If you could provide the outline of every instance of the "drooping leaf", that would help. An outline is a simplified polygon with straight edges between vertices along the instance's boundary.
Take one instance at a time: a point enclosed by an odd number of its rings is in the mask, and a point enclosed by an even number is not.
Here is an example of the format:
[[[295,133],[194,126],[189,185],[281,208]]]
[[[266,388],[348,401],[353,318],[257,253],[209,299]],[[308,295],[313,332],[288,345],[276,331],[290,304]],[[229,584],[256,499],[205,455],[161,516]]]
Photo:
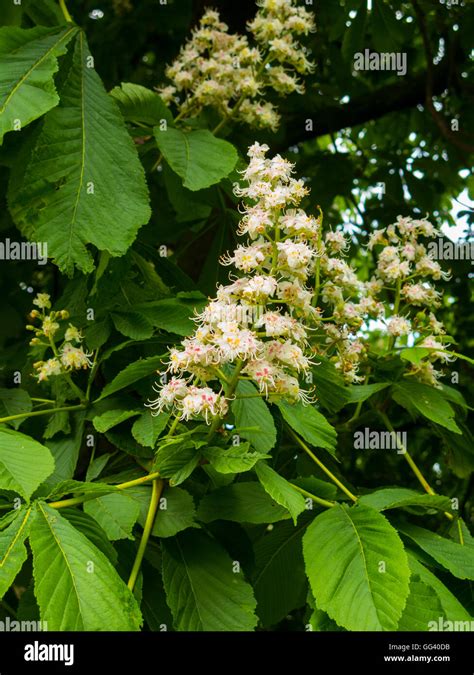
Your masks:
[[[159,125],[163,120],[171,125],[173,119],[170,111],[161,98],[157,93],[141,85],[126,82],[114,88],[110,91],[110,95],[116,100],[124,118],[128,121],[144,124],[151,127]]]
[[[260,461],[255,467],[256,473],[261,483],[266,491],[275,501],[288,510],[295,524],[298,516],[306,507],[304,497],[285,479],[275,471],[264,461]]]
[[[244,580],[242,571],[233,571],[233,561],[220,545],[201,531],[189,530],[163,542],[163,578],[168,604],[172,612],[176,630],[183,631],[251,631],[255,628],[257,620],[255,613],[256,603],[251,586]]]
[[[102,391],[98,401],[114,393],[123,389],[145,377],[155,372],[162,364],[162,358],[153,356],[136,361],[130,364],[123,370],[110,382],[106,385]]]
[[[412,575],[410,582],[410,589],[406,604],[398,626],[398,631],[428,631],[430,628],[430,622],[437,622],[439,618],[444,617],[444,613],[441,604],[437,595],[433,588],[421,581],[417,575]]]
[[[159,471],[161,477],[169,479],[170,486],[177,486],[190,476],[200,461],[201,455],[193,441],[183,441],[185,442],[170,443],[159,448],[156,454],[152,470]]]
[[[47,621],[49,630],[70,631],[138,631],[141,624],[140,611],[133,596],[104,554],[55,510],[40,501],[37,505],[30,531],[30,541],[33,554],[33,564],[35,583],[35,593],[43,621]]]
[[[141,411],[135,410],[125,410],[115,409],[113,410],[109,410],[101,414],[94,417],[92,421],[94,427],[98,432],[103,433],[132,417],[139,415]]]
[[[29,531],[30,522],[31,508],[26,509],[22,509],[17,512],[16,517],[8,527],[0,532],[0,600],[13,582],[16,576],[20,570],[27,557],[27,551],[24,543]]]
[[[183,180],[184,187],[194,191],[202,189],[219,182],[229,174],[234,168],[238,158],[237,153],[233,145],[226,141],[216,138],[210,131],[202,129],[189,132],[184,132],[174,128],[169,128],[165,130],[155,127],[154,131],[157,144],[164,157],[170,166]]]
[[[14,27],[0,28],[0,144],[5,133],[14,129],[19,130],[57,105],[59,101],[53,78],[58,68],[58,57],[64,54],[68,43],[77,31],[75,26],[53,28],[39,27],[24,29]]]
[[[383,511],[387,509],[409,506],[422,506],[428,508],[434,508],[443,511],[451,511],[451,500],[447,497],[440,495],[432,495],[405,488],[384,488],[362,496],[358,501],[379,511]]]
[[[218,489],[205,496],[200,502],[197,514],[198,519],[206,523],[220,519],[246,523],[272,523],[289,518],[288,510],[275,502],[258,482],[239,482]]]
[[[50,452],[47,448],[30,437],[18,432],[4,428],[0,428],[0,489],[11,490],[18,493],[28,500],[37,487],[54,471],[54,461]]]
[[[114,547],[110,542],[105,531],[93,517],[76,507],[67,507],[61,509],[61,515],[67,519],[72,525],[89,539],[97,548],[103,552],[114,566],[117,562],[117,552]]]
[[[277,404],[285,420],[291,428],[313,446],[323,448],[327,450],[333,455],[335,455],[336,442],[337,434],[334,428],[320,412],[310,405],[305,406],[300,402],[294,405],[280,400]]]
[[[255,571],[253,577],[253,583],[257,604],[257,612],[264,627],[276,624],[291,612],[304,604],[307,591],[307,586],[302,549],[302,538],[308,524],[308,520],[299,522],[296,526],[289,522],[279,523],[257,540],[254,546],[255,556]]]
[[[239,396],[252,396],[258,394],[256,389],[251,382],[241,381],[238,385],[236,391],[236,398],[231,405],[239,435],[250,442],[257,452],[264,453],[269,451],[274,447],[276,440],[276,430],[273,418],[266,403],[260,398],[238,398]],[[257,428],[254,430],[246,430],[253,427]]]
[[[438,577],[429,570],[414,556],[412,552],[408,552],[408,557],[409,565],[413,575],[418,576],[423,583],[431,588],[435,591],[443,609],[444,614],[447,620],[456,621],[462,621],[471,619],[470,614],[448,588],[443,583]]]
[[[60,104],[46,115],[42,126],[26,156],[21,156],[12,175],[9,196],[10,210],[17,225],[25,236],[35,241],[47,241],[49,253],[63,272],[72,275],[75,267],[86,273],[93,269],[93,257],[87,247],[90,243],[102,251],[107,251],[114,256],[123,255],[131,245],[139,228],[148,221],[150,214],[145,177],[134,146],[114,101],[106,92],[94,66],[84,35],[80,32],[75,42],[73,56],[60,90]]]
[[[133,539],[132,534],[132,530],[138,518],[140,510],[140,506],[134,499],[123,492],[118,492],[97,497],[84,503],[84,511],[96,520],[106,533],[109,539],[113,541],[126,538]]]
[[[169,298],[138,304],[134,308],[156,328],[159,328],[171,333],[175,333],[181,336],[186,336],[192,333],[196,326],[192,319],[195,313],[203,308],[206,302],[206,298],[200,293],[194,293],[191,297],[187,298],[183,297]]]
[[[32,401],[27,391],[23,389],[15,388],[8,389],[2,388],[0,391],[0,418],[21,414],[32,410]],[[12,420],[10,423],[16,430],[25,419]]]
[[[455,433],[461,434],[461,432],[454,419],[455,413],[450,404],[437,389],[419,382],[409,381],[401,381],[392,386],[392,393],[394,400],[402,406],[410,410],[414,410],[422,415],[426,418]]]
[[[163,491],[160,499],[156,517],[152,529],[152,535],[161,538],[171,537],[181,531],[193,526],[196,512],[193,497],[185,489],[174,487],[166,487]],[[145,522],[151,497],[151,489],[147,487],[141,487],[128,490],[126,492],[132,497],[138,501],[140,508],[140,513],[138,521],[143,527]]]
[[[408,523],[403,525],[399,528],[401,532],[409,537],[423,550],[441,565],[447,569],[455,576],[461,579],[474,579],[474,547],[463,545],[452,540],[441,536],[429,530]]]
[[[143,446],[154,448],[157,440],[162,431],[165,429],[170,417],[170,415],[164,412],[158,415],[152,415],[150,410],[146,410],[133,424],[131,431],[134,439]]]
[[[390,386],[390,382],[381,382],[377,383],[362,385],[352,385],[349,389],[349,401],[352,403],[357,403],[365,401],[373,395],[381,391]]]
[[[271,455],[250,451],[250,443],[242,443],[238,445],[233,445],[228,448],[212,447],[206,447],[202,454],[219,473],[229,474],[247,471],[254,467],[259,460],[269,458]]]
[[[332,412],[337,412],[349,401],[349,389],[346,387],[343,379],[339,372],[332,363],[318,356],[318,361],[311,371],[314,384],[316,387],[316,395],[321,406]]]
[[[306,570],[317,605],[339,624],[349,630],[396,630],[408,595],[410,571],[405,550],[398,534],[383,515],[368,506],[359,505],[349,508],[345,505],[336,505],[314,519],[303,538],[303,547]]]

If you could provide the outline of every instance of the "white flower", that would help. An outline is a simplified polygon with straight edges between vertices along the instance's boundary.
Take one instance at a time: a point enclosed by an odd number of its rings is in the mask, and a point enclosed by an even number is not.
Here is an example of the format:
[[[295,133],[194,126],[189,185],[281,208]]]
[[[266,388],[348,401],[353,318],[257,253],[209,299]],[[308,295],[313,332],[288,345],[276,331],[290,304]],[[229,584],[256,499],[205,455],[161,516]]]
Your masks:
[[[36,297],[33,301],[33,304],[40,308],[41,309],[50,309],[51,307],[50,295],[46,293],[38,293]]]
[[[86,369],[92,367],[92,362],[90,359],[91,354],[85,352],[82,347],[75,347],[69,343],[65,343],[62,347],[60,357],[61,362],[67,371],[68,370]]]
[[[409,334],[411,330],[411,325],[410,321],[398,315],[393,315],[390,319],[388,323],[388,331],[390,335],[396,337]]]
[[[82,341],[83,337],[80,330],[71,324],[69,324],[69,325],[65,332],[65,340],[68,342],[76,342],[80,343]]]
[[[54,376],[60,375],[62,372],[61,365],[60,361],[56,358],[51,358],[46,361],[42,362],[38,362],[34,364],[34,367],[37,371],[37,375],[38,381],[46,381],[49,377]]]

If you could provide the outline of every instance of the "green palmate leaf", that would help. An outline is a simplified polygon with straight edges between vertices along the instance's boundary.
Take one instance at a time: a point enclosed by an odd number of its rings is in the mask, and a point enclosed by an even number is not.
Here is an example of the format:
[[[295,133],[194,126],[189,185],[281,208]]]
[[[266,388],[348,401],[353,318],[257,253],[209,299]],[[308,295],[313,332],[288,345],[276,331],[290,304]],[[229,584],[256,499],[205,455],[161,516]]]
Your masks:
[[[280,505],[287,508],[295,524],[298,516],[306,507],[305,501],[302,495],[264,461],[260,461],[254,468],[260,481],[267,493]]]
[[[256,602],[250,585],[244,580],[242,571],[235,571],[232,560],[224,549],[214,540],[197,530],[189,530],[163,542],[163,578],[168,604],[172,612],[176,631],[250,631],[255,628],[257,620],[255,613]]]
[[[55,510],[42,503],[38,503],[30,531],[30,541],[33,554],[33,564],[35,583],[35,593],[43,621],[47,621],[49,630],[70,631],[134,631],[139,630],[141,623],[140,611],[133,596],[104,554]]]
[[[55,470],[47,479],[48,485],[53,485],[63,480],[71,479],[74,474],[78,459],[81,447],[84,428],[84,419],[85,415],[83,411],[80,411],[71,416],[73,432],[67,436],[58,435],[52,440],[48,440],[45,444],[50,451],[54,459],[55,465]]]
[[[279,505],[271,498],[260,484],[256,482],[241,482],[220,488],[205,496],[200,503],[197,514],[198,519],[206,523],[221,519],[246,523],[272,523],[289,518],[288,510]]]
[[[233,401],[231,405],[239,435],[250,442],[257,452],[266,453],[274,447],[276,440],[276,430],[273,418],[266,403],[260,398],[238,398],[240,396],[253,396],[257,394],[257,390],[252,383],[241,381],[238,385],[236,391],[237,398]],[[247,428],[255,428],[258,430],[247,431]]]
[[[171,486],[177,486],[190,476],[199,463],[201,455],[193,441],[185,441],[183,442],[171,443],[158,449],[152,470],[159,471],[161,477],[168,478]]]
[[[404,349],[400,353],[401,358],[417,365],[420,365],[421,361],[432,353],[431,349],[420,347],[413,347]]]
[[[135,421],[132,427],[132,435],[135,440],[142,445],[153,448],[154,447],[159,436],[166,426],[170,418],[170,415],[166,413],[161,413],[153,416],[149,410],[143,412],[139,419]]]
[[[357,403],[365,401],[373,395],[384,389],[388,387],[392,383],[386,382],[372,384],[351,386],[349,389],[349,402],[353,403]]]
[[[300,402],[292,404],[282,401],[277,404],[281,412],[284,419],[288,425],[309,443],[314,446],[323,448],[327,450],[334,456],[335,453],[337,434],[334,428],[319,411],[310,405],[305,406]]]
[[[46,115],[42,126],[25,155],[20,157],[12,176],[9,197],[10,209],[16,223],[24,235],[34,240],[48,242],[49,250],[62,271],[72,276],[75,266],[85,273],[93,269],[93,258],[86,245],[91,244],[116,256],[123,255],[131,245],[140,226],[148,221],[150,214],[145,176],[132,141],[126,130],[122,117],[113,100],[106,92],[94,68],[84,35],[80,33],[75,42],[74,51],[60,89],[61,103]]]
[[[194,525],[195,511],[195,506],[192,496],[184,489],[175,487],[171,488],[167,487],[163,492],[160,499],[157,513],[152,530],[152,535],[162,538],[170,537]],[[145,522],[151,497],[151,489],[147,487],[141,487],[127,490],[127,493],[139,502],[140,512],[138,522],[143,526]]]
[[[87,537],[97,548],[103,552],[113,565],[116,565],[118,556],[114,547],[110,542],[106,533],[96,520],[96,519],[89,515],[84,511],[77,508],[61,508],[61,515],[67,519],[73,526]]]
[[[401,532],[409,537],[423,550],[431,556],[434,560],[447,569],[455,576],[461,579],[474,579],[474,547],[463,545],[452,540],[443,537],[429,530],[410,524],[405,524],[399,528]]]
[[[148,627],[152,631],[160,632],[172,629],[172,617],[169,609],[166,603],[166,597],[161,574],[153,567],[145,561],[143,565],[143,588],[142,609],[144,618]]]
[[[103,433],[132,417],[136,416],[140,414],[140,410],[110,410],[94,417],[92,421],[94,427],[98,432]]]
[[[0,29],[0,144],[5,133],[12,130],[18,130],[44,114],[59,103],[59,99],[54,83],[53,76],[58,69],[58,57],[65,53],[67,44],[77,31],[75,26],[50,28],[40,27],[25,29],[9,27]]]
[[[318,401],[322,407],[332,412],[338,412],[349,400],[349,390],[339,372],[331,362],[325,360],[318,356],[318,363],[312,370],[313,381],[316,387]]]
[[[250,452],[250,443],[243,443],[243,444],[232,446],[226,449],[218,447],[207,447],[202,454],[219,473],[227,474],[238,473],[250,470],[261,459],[265,459],[270,457],[270,455],[256,452]]]
[[[369,494],[363,495],[358,501],[377,510],[382,511],[393,508],[399,508],[407,506],[420,506],[428,508],[434,508],[443,511],[451,511],[451,500],[447,497],[439,495],[431,495],[404,488],[384,488]]]
[[[32,402],[28,392],[22,389],[6,389],[2,388],[0,391],[0,418],[19,414],[32,411]],[[24,419],[19,419],[10,421],[10,423],[16,430],[24,420]]]
[[[21,433],[4,428],[0,428],[0,489],[11,490],[18,493],[28,500],[37,487],[54,471],[54,461],[50,452],[47,448],[31,438]]]
[[[406,381],[399,382],[392,387],[392,394],[395,401],[410,411],[416,411],[428,419],[446,428],[455,433],[461,434],[461,431],[454,420],[455,412],[449,403],[437,389],[419,382]]]
[[[293,610],[304,604],[307,591],[307,582],[302,551],[302,537],[308,524],[307,520],[295,526],[289,522],[278,523],[270,532],[264,534],[254,545],[255,561],[255,571],[253,575],[253,585],[257,603],[257,613],[264,627],[276,624]]]
[[[349,630],[396,630],[408,595],[410,572],[406,554],[399,536],[384,516],[370,507],[360,505],[349,508],[345,505],[338,505],[317,516],[304,535],[303,548],[307,573],[317,605],[339,624]]]
[[[133,340],[142,340],[150,338],[154,332],[152,324],[144,316],[138,312],[111,312],[111,317],[116,329],[123,335],[132,339]]]
[[[172,124],[173,118],[171,112],[157,93],[141,85],[129,83],[121,83],[120,87],[116,87],[110,91],[110,95],[115,99],[125,119],[132,122],[143,124],[151,127],[156,126],[164,121],[168,124]]]
[[[158,368],[163,365],[162,357],[158,356],[138,360],[130,364],[114,378],[111,382],[106,385],[102,391],[98,401],[112,394],[125,388],[151,374],[157,371]]]
[[[158,147],[171,168],[182,178],[184,187],[194,191],[202,189],[219,182],[233,170],[238,158],[236,150],[233,145],[226,141],[216,138],[209,130],[195,130],[187,133],[173,128],[169,128],[165,130],[155,127],[154,132]]]
[[[27,557],[27,551],[24,543],[29,531],[30,522],[31,508],[26,510],[22,509],[18,511],[16,517],[8,527],[0,532],[0,600],[13,582],[16,576],[20,570]]]
[[[109,539],[113,541],[126,538],[133,539],[132,534],[132,530],[139,516],[140,506],[133,498],[124,493],[117,492],[95,498],[84,503],[84,511],[96,520],[106,533]]]
[[[411,575],[410,584],[409,595],[398,626],[398,630],[403,631],[429,631],[431,621],[437,622],[440,617],[444,617],[444,612],[438,597],[434,589],[421,581],[418,575]]]
[[[68,479],[60,482],[54,485],[45,496],[51,500],[55,500],[66,495],[77,493],[100,496],[101,495],[116,491],[116,486],[98,482],[85,482]]]
[[[444,616],[449,620],[454,621],[460,621],[469,620],[471,617],[469,613],[447,587],[409,551],[408,556],[409,565],[413,575],[418,576],[421,582],[428,586],[435,591],[442,607]]]
[[[135,305],[135,309],[155,327],[183,336],[190,335],[195,328],[195,324],[192,319],[196,311],[200,311],[206,303],[206,298],[200,293],[195,293],[189,298],[167,298],[150,302],[142,303]]]

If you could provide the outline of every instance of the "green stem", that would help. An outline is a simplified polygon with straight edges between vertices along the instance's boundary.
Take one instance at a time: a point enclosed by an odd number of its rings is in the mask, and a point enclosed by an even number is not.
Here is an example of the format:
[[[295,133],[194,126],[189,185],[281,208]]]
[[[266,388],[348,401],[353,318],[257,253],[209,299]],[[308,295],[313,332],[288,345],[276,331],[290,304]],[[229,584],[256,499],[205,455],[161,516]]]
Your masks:
[[[72,23],[74,21],[73,20],[67,9],[66,5],[65,0],[59,0],[59,4],[63,14],[65,18],[68,23]]]
[[[300,446],[326,474],[330,478],[352,501],[357,502],[357,498],[321,461],[316,456],[301,438],[288,426],[287,428],[289,432],[292,437]]]
[[[318,497],[295,484],[290,482],[290,485],[299,492],[305,496],[309,497],[315,502],[321,505],[329,508],[334,506],[336,502],[325,500],[319,497]]]
[[[22,413],[0,418],[0,423],[3,423],[19,419],[61,412],[79,410],[87,408],[84,404],[77,404],[79,405],[56,407],[58,408],[52,408],[45,410],[29,412]]]
[[[384,423],[386,427],[394,436],[397,440],[397,446],[408,463],[414,474],[426,492],[430,495],[436,495],[436,492],[432,489],[430,485],[415,462],[405,446],[399,441],[394,428],[389,419],[386,413],[381,410],[377,410],[378,414],[380,418]],[[454,516],[448,512],[443,512],[448,519],[453,520]]]
[[[161,495],[164,485],[164,480],[158,479],[153,481],[151,499],[142,536],[132,569],[127,586],[133,592],[134,587],[139,573],[144,555],[153,526]]]
[[[159,472],[155,472],[142,477],[116,485],[110,485],[110,492],[114,492],[116,490],[124,490],[128,488],[133,487],[155,480],[159,478]],[[48,503],[48,506],[58,509],[77,505],[96,497],[96,494],[86,494],[81,496]]]

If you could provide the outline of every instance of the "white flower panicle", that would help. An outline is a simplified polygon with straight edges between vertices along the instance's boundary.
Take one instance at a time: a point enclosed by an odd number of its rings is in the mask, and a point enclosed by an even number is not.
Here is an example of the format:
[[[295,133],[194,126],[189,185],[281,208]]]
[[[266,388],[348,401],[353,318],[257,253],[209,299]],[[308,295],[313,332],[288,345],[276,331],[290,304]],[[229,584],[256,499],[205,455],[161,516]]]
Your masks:
[[[192,336],[183,340],[180,347],[170,349],[167,372],[171,374],[171,380],[155,388],[159,396],[148,405],[156,415],[164,410],[174,410],[180,419],[203,418],[207,420],[224,415],[235,389],[228,390],[234,373],[255,382],[262,396],[271,399],[277,397],[290,401],[309,400],[309,394],[300,383],[301,379],[311,383],[311,369],[318,355],[329,356],[350,382],[357,378],[357,368],[364,351],[362,343],[355,339],[355,334],[362,321],[361,315],[380,308],[367,294],[345,314],[343,308],[349,306],[346,298],[365,290],[348,264],[336,256],[346,249],[347,243],[340,232],[322,233],[322,217],[312,218],[299,205],[308,192],[303,182],[293,177],[293,165],[278,155],[272,158],[265,157],[269,147],[256,143],[249,148],[249,165],[243,172],[243,185],[234,185],[235,194],[243,198],[242,217],[238,232],[249,237],[246,244],[239,244],[233,254],[224,256],[221,264],[234,266],[242,275],[217,288],[216,295],[196,318],[198,326]],[[322,322],[322,310],[317,306],[315,289],[319,284],[334,315],[332,323]],[[317,350],[309,344],[316,333],[322,334],[322,345]],[[316,286],[308,282],[316,278]]]
[[[437,387],[443,371],[435,370],[434,361],[445,363],[453,359],[447,352],[448,345],[442,343],[439,338],[446,333],[443,325],[432,312],[441,305],[441,294],[434,288],[433,281],[450,279],[450,274],[442,270],[440,264],[429,253],[427,247],[419,240],[440,237],[440,233],[429,220],[398,216],[397,222],[385,228],[376,230],[370,235],[368,246],[370,250],[382,247],[378,252],[375,276],[368,285],[371,294],[374,299],[388,286],[395,294],[395,304],[392,315],[386,319],[388,333],[394,338],[411,335],[417,339],[416,346],[424,347],[433,351],[418,364],[411,364],[409,374],[424,382]]]
[[[173,83],[157,89],[167,104],[174,103],[178,108],[180,117],[192,117],[197,115],[205,108],[214,108],[223,119],[232,117],[237,121],[259,128],[269,128],[274,130],[278,127],[279,115],[274,105],[262,98],[267,90],[272,90],[283,96],[293,92],[304,93],[304,87],[298,76],[308,73],[313,67],[306,55],[306,51],[298,41],[298,37],[315,30],[313,15],[304,8],[295,6],[292,0],[262,0],[258,13],[248,26],[258,46],[250,46],[247,36],[229,33],[227,25],[221,21],[217,11],[208,9],[202,17],[190,40],[183,46],[177,58],[166,70],[166,76]]]
[[[33,364],[38,381],[46,381],[51,377],[81,369],[86,369],[92,367],[91,354],[86,352],[80,344],[83,339],[81,331],[70,322],[64,333],[62,344],[58,347],[55,341],[55,336],[61,327],[59,321],[67,320],[69,316],[68,310],[51,311],[51,303],[50,296],[45,293],[39,293],[33,301],[34,305],[39,308],[31,311],[29,316],[30,320],[40,320],[40,326],[28,325],[27,329],[35,332],[35,337],[30,341],[30,345],[36,347],[46,347],[52,349],[55,356],[44,361],[38,361]]]

